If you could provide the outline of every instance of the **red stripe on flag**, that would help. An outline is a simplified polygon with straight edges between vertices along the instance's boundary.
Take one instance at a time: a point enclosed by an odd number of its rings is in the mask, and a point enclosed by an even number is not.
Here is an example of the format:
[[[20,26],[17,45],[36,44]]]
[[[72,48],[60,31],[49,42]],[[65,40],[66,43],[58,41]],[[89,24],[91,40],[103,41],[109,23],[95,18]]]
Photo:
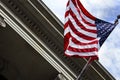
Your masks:
[[[69,25],[69,19],[64,25],[64,31]]]
[[[91,17],[88,17],[88,15],[91,16],[92,16],[92,19],[94,22],[96,20],[95,16],[93,20],[93,17],[90,13],[88,13],[87,9],[85,13],[84,11],[81,13],[81,11],[82,11],[80,7],[79,9],[75,1],[76,0],[72,0],[72,2],[76,8],[77,11],[82,19],[83,22],[92,27],[95,27],[96,25],[89,22],[83,18],[81,14],[82,14],[85,14],[86,15],[86,17],[90,18],[91,20]],[[82,7],[85,9],[83,6]],[[87,15],[86,14],[87,13]]]
[[[69,24],[72,31],[78,36],[82,38],[88,40],[92,40],[96,38],[90,37],[88,36],[83,34],[83,33],[77,31],[73,25],[71,21],[70,20]]]
[[[64,37],[64,52],[67,48],[69,43],[69,38],[71,37],[70,33],[67,33]]]
[[[86,45],[98,44],[98,40],[93,41],[88,43],[84,43],[77,40],[76,38],[72,37],[72,42],[76,43],[75,44],[83,46]]]
[[[76,1],[74,0],[70,0],[74,5],[75,6],[78,11],[79,9],[77,7]]]
[[[70,1],[68,1],[66,6],[69,6]]]
[[[77,0],[77,1],[79,8],[79,10],[80,8],[82,12],[88,17],[93,20],[96,20],[96,18],[89,13],[83,6],[80,1],[81,0]],[[74,1],[75,0],[73,0],[73,1]]]
[[[89,32],[93,33],[97,33],[97,31],[95,30],[91,30],[84,27],[83,24],[80,23],[80,22],[72,11],[70,9],[70,13],[73,18],[78,26],[82,29]]]
[[[96,52],[98,51],[98,48],[93,47],[95,48],[93,48],[81,49],[76,48],[69,46],[68,49],[70,51],[82,53],[93,52],[97,51]],[[88,55],[89,55],[89,54],[88,53]]]
[[[65,16],[66,18],[69,14],[69,9],[67,12],[66,10]]]
[[[92,27],[96,27],[96,25],[89,22],[83,18],[81,14],[80,13],[80,17],[81,17],[83,22],[89,26]]]

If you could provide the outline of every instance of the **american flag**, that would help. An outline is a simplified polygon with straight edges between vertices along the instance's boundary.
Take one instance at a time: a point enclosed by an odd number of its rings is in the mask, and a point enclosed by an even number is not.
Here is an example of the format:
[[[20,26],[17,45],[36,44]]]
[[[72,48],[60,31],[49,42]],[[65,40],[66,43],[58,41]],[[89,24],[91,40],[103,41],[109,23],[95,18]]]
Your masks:
[[[99,19],[91,15],[84,7],[81,3],[80,0],[68,0],[68,2],[66,8],[65,16],[64,33],[64,51],[65,55],[69,56],[73,56],[77,57],[86,58],[92,57],[92,59],[98,59],[98,51],[100,47],[109,35],[113,29],[114,29],[116,25]]]

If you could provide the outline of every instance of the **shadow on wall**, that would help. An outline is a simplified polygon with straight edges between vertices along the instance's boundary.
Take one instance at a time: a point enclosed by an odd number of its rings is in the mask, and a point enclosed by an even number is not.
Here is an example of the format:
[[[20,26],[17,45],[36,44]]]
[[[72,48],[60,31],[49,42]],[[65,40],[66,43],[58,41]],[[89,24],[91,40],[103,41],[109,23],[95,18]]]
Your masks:
[[[7,79],[2,75],[0,73],[0,80],[9,80]]]

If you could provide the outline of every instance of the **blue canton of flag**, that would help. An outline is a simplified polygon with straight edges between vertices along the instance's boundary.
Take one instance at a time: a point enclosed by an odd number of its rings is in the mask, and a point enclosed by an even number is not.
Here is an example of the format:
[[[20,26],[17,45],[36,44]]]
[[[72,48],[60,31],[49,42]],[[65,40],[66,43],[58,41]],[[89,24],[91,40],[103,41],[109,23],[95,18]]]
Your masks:
[[[95,22],[97,29],[97,38],[98,36],[100,38],[99,43],[101,47],[102,45],[107,38],[115,27],[116,25],[102,20],[98,19],[97,18]]]

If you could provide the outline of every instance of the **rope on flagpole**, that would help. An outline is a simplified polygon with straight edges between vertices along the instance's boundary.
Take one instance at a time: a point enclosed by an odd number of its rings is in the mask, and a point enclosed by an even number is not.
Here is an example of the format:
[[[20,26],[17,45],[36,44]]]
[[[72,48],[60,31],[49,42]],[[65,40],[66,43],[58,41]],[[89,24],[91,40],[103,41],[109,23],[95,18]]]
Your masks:
[[[81,71],[76,80],[80,80],[82,76],[82,75],[90,64],[91,60],[91,56]]]

